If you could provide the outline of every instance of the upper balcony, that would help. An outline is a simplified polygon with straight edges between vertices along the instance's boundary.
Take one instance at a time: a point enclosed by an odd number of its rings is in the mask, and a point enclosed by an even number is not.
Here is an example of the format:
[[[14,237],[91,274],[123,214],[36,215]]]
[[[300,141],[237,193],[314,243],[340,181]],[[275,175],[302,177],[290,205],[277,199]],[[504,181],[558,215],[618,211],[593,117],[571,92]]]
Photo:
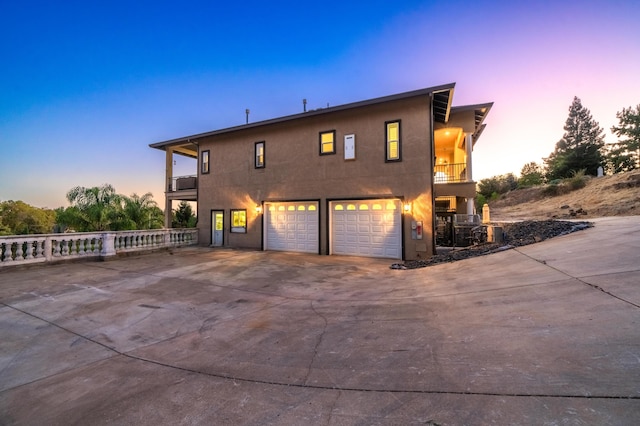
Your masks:
[[[185,176],[181,176],[171,177],[166,189],[168,189],[165,195],[168,199],[182,201],[197,201],[197,188],[198,180],[197,175],[189,175]]]
[[[470,173],[471,152],[466,148],[468,139],[462,128],[450,128],[439,129],[435,133],[434,195],[437,197],[452,196],[470,198],[474,198],[476,189]]]
[[[434,182],[437,184],[442,184],[456,182],[467,182],[467,172],[466,174],[467,167],[466,163],[459,163],[455,164],[437,164],[434,168]]]

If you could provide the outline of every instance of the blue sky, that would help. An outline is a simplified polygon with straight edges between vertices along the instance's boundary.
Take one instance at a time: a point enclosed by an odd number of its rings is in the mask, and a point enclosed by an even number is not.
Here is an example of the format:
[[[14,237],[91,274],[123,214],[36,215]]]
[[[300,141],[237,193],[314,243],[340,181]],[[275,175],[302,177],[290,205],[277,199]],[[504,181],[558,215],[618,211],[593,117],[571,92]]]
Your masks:
[[[251,122],[299,112],[302,98],[308,99],[309,108],[341,104],[456,81],[454,105],[496,102],[486,121],[488,125],[474,152],[474,176],[476,180],[508,172],[518,173],[525,163],[547,157],[563,134],[563,125],[574,95],[578,96],[605,130],[609,142],[615,141],[609,130],[619,109],[640,104],[640,3],[635,1],[552,1],[522,2],[461,1],[241,2],[75,2],[36,2],[28,1],[0,3],[0,147],[0,200],[21,200],[39,207],[67,206],[65,195],[71,187],[111,184],[122,194],[152,192],[156,201],[163,206],[164,152],[150,149],[147,144],[244,123],[246,107],[251,110]],[[194,163],[177,158],[176,174],[195,174]]]

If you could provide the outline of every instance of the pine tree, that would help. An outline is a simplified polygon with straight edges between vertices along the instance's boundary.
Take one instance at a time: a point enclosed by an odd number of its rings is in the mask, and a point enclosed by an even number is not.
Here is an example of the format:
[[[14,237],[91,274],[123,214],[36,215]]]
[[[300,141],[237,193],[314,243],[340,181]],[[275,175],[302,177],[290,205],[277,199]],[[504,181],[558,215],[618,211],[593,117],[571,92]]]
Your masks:
[[[602,149],[604,145],[604,131],[593,118],[589,110],[583,107],[579,98],[575,96],[573,102],[569,109],[569,115],[564,126],[564,134],[561,140],[556,143],[555,150],[544,160],[547,170],[547,179],[551,180],[555,179],[568,178],[582,170],[589,175],[597,176],[597,170],[603,163]]]
[[[175,227],[185,228],[188,227],[194,227],[196,222],[196,217],[192,210],[191,205],[185,201],[181,201],[177,209],[173,213],[173,221],[172,226]]]
[[[640,168],[640,104],[636,106],[635,110],[631,107],[623,109],[615,114],[619,121],[619,126],[612,126],[611,130],[620,140],[616,143],[606,145],[607,151],[606,157],[608,170],[613,173],[628,171],[633,169]]]

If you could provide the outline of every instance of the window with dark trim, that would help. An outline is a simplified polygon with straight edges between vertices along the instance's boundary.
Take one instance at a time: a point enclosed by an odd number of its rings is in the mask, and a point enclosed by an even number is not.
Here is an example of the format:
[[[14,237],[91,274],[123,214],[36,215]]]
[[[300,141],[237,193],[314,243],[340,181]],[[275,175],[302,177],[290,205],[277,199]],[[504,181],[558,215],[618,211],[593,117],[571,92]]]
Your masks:
[[[400,120],[391,121],[385,122],[385,142],[386,162],[402,161],[401,152],[401,124]]]
[[[246,233],[247,213],[246,209],[231,209],[230,213],[231,215],[231,233]]]
[[[320,155],[324,155],[335,154],[336,150],[335,149],[335,133],[336,135],[335,129],[331,131],[319,132],[319,143]]]
[[[209,149],[201,152],[201,174],[208,174],[210,170],[210,153]]]
[[[254,156],[255,161],[254,162],[255,168],[264,168],[265,166],[265,143],[266,142],[263,141],[255,143]]]

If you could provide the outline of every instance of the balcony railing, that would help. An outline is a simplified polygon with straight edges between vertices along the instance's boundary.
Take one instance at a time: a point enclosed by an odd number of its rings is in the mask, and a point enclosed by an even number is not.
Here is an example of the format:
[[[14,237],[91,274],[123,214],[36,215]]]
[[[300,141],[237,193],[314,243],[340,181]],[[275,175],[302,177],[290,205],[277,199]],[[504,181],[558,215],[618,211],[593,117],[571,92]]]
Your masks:
[[[170,247],[177,247],[198,244],[197,228],[187,228],[181,229],[173,228],[168,229],[125,231],[115,231],[83,233],[49,234],[9,236],[0,236],[0,268],[8,266],[59,261],[82,258],[89,258],[104,259],[124,252],[141,252]]]
[[[437,184],[449,183],[458,182],[467,182],[466,163],[456,163],[452,164],[439,164],[435,165],[434,172],[434,182]]]
[[[197,175],[190,175],[186,176],[182,176],[172,177],[170,183],[169,192],[181,191],[186,190],[192,190],[197,188]]]

